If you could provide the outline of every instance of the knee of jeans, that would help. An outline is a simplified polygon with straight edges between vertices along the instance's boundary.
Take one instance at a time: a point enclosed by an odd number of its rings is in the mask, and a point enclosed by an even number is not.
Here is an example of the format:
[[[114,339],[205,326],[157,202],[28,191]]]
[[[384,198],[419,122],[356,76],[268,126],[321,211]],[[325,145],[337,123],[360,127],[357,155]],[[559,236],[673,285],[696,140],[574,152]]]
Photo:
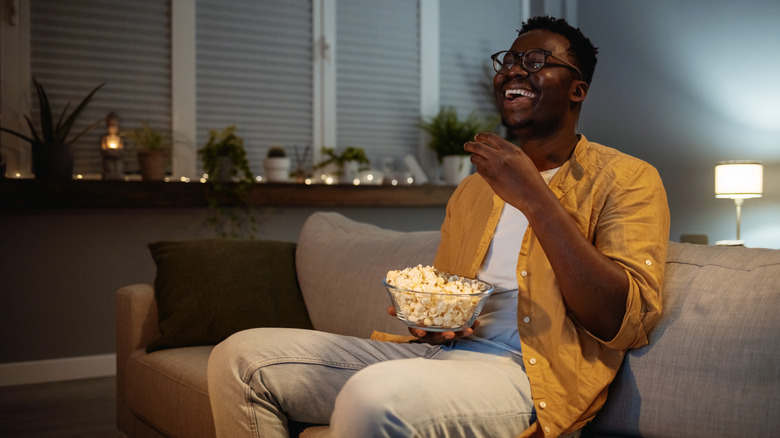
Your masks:
[[[410,407],[410,395],[414,390],[409,387],[403,387],[398,383],[403,381],[392,377],[394,360],[369,366],[358,372],[348,380],[337,397],[331,423],[335,436],[344,437],[389,436],[409,436],[413,429],[408,418]],[[413,361],[418,359],[408,359]]]
[[[263,347],[263,343],[270,339],[274,339],[273,334],[269,332],[269,328],[257,328],[238,332],[230,336],[215,346],[210,354],[208,362],[208,374],[210,378],[219,374],[228,373],[235,373],[242,369],[245,362],[246,362],[248,353],[259,348],[262,352]]]

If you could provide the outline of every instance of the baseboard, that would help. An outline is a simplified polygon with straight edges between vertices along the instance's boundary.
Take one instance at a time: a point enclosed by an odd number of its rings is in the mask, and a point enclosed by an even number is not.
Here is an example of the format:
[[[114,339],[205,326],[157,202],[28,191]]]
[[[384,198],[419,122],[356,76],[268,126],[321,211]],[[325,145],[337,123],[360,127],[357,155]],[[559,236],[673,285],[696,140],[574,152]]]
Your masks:
[[[72,380],[111,376],[116,375],[116,355],[112,354],[98,355],[46,360],[0,364],[0,386],[9,386]]]

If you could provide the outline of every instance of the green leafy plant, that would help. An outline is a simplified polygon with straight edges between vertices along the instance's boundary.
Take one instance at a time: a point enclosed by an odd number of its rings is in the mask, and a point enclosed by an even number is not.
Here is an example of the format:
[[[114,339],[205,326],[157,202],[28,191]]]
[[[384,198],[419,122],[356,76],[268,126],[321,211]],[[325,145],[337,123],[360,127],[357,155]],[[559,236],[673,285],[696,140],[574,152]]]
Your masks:
[[[341,153],[337,153],[335,148],[322,147],[321,152],[326,158],[314,167],[320,169],[334,163],[339,169],[343,168],[344,164],[350,161],[354,161],[361,165],[359,170],[364,170],[368,168],[370,161],[366,155],[364,149],[350,146],[345,148]]]
[[[214,181],[231,180],[241,183],[254,183],[254,177],[250,169],[242,138],[236,135],[236,125],[226,127],[223,131],[211,130],[206,144],[198,151],[198,155],[202,161],[204,172],[209,175],[209,179]],[[222,166],[225,161],[230,165]],[[227,171],[227,175],[222,174]]]
[[[165,178],[175,142],[172,136],[166,132],[158,128],[150,126],[149,122],[142,122],[141,127],[139,128],[124,130],[120,132],[120,136],[127,139],[136,146],[138,163],[141,174],[143,180],[156,181],[164,180]]]
[[[86,96],[72,112],[68,114],[69,103],[67,103],[57,119],[56,124],[48,96],[43,86],[33,77],[33,82],[38,96],[40,121],[40,134],[35,128],[30,118],[26,114],[24,117],[31,132],[30,136],[5,128],[0,127],[2,131],[12,134],[32,144],[71,144],[102,122],[102,118],[91,124],[79,133],[68,140],[69,133],[79,116],[86,107],[96,92],[106,84],[102,82]]]
[[[236,125],[231,125],[221,131],[210,130],[208,142],[198,152],[198,156],[202,160],[204,173],[208,174],[208,182],[211,189],[207,193],[208,204],[211,211],[208,221],[222,238],[237,238],[247,234],[252,239],[256,231],[256,220],[253,214],[249,197],[249,192],[255,181],[254,177],[250,169],[244,145],[243,139],[236,134]],[[230,207],[237,206],[238,210]]]
[[[429,147],[435,152],[439,161],[446,155],[469,155],[463,148],[466,142],[471,141],[478,132],[490,131],[495,128],[499,120],[498,116],[486,118],[480,117],[473,112],[464,120],[459,119],[456,108],[450,106],[443,106],[435,117],[421,120],[417,126],[431,136]]]
[[[151,127],[148,122],[142,122],[141,127],[137,129],[130,129],[121,131],[119,135],[133,142],[138,148],[140,152],[165,152],[169,153],[172,151],[174,142],[171,136],[165,133],[158,128]]]

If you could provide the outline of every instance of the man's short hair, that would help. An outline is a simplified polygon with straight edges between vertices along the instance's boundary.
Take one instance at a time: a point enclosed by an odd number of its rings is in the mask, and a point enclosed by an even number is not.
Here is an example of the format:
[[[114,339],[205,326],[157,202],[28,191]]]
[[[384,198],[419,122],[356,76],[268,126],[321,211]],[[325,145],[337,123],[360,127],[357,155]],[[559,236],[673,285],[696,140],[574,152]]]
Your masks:
[[[581,71],[583,76],[583,80],[590,85],[596,65],[598,49],[594,47],[590,40],[577,28],[572,27],[564,19],[545,16],[538,16],[530,19],[522,25],[521,29],[518,30],[518,36],[530,31],[539,29],[546,30],[563,35],[569,42],[568,53],[570,54]]]

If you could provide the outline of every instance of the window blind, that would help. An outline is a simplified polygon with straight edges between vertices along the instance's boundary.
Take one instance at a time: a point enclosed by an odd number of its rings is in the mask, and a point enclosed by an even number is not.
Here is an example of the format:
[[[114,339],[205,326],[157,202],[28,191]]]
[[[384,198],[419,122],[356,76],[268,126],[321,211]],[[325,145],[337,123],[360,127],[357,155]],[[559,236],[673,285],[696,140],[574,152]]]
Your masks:
[[[243,138],[251,169],[256,174],[262,174],[262,167],[267,149],[271,146],[280,145],[286,148],[289,156],[294,156],[293,147],[311,146],[312,140],[312,8],[310,0],[265,0],[261,2],[253,0],[198,0],[196,12],[197,118],[197,149],[206,144],[210,130],[222,130],[231,125],[237,125],[237,135]],[[198,162],[198,168],[202,170],[202,163]]]
[[[521,0],[489,0],[481,2],[475,2],[467,0],[447,0],[441,2],[440,11],[441,40],[440,57],[441,85],[441,105],[450,105],[456,108],[460,117],[464,118],[474,110],[483,115],[496,115],[497,111],[492,96],[492,79],[495,73],[491,66],[490,55],[501,50],[508,50],[517,35],[516,31],[524,20]]]
[[[104,119],[109,112],[115,111],[120,118],[120,129],[139,127],[142,121],[149,121],[154,126],[169,132],[171,123],[170,60],[170,19],[169,2],[165,0],[138,0],[131,2],[117,2],[109,0],[84,0],[78,1],[36,0],[31,2],[30,22],[31,30],[31,74],[45,87],[57,118],[67,102],[71,111],[94,87],[103,82],[107,83],[97,94],[72,129],[69,139],[96,120]],[[74,144],[74,172],[85,174],[101,174],[100,138],[106,133],[105,124],[101,124]],[[138,169],[135,154],[125,153],[125,170]],[[33,116],[36,127],[38,118],[38,101],[33,91]]]
[[[417,0],[390,1],[374,0],[337,0],[336,44],[337,122],[336,129],[337,145],[325,145],[336,147],[340,150],[349,146],[364,148],[369,158],[377,167],[383,160],[402,157],[410,153],[416,155],[419,144],[420,131],[416,126],[420,115],[419,18]]]

